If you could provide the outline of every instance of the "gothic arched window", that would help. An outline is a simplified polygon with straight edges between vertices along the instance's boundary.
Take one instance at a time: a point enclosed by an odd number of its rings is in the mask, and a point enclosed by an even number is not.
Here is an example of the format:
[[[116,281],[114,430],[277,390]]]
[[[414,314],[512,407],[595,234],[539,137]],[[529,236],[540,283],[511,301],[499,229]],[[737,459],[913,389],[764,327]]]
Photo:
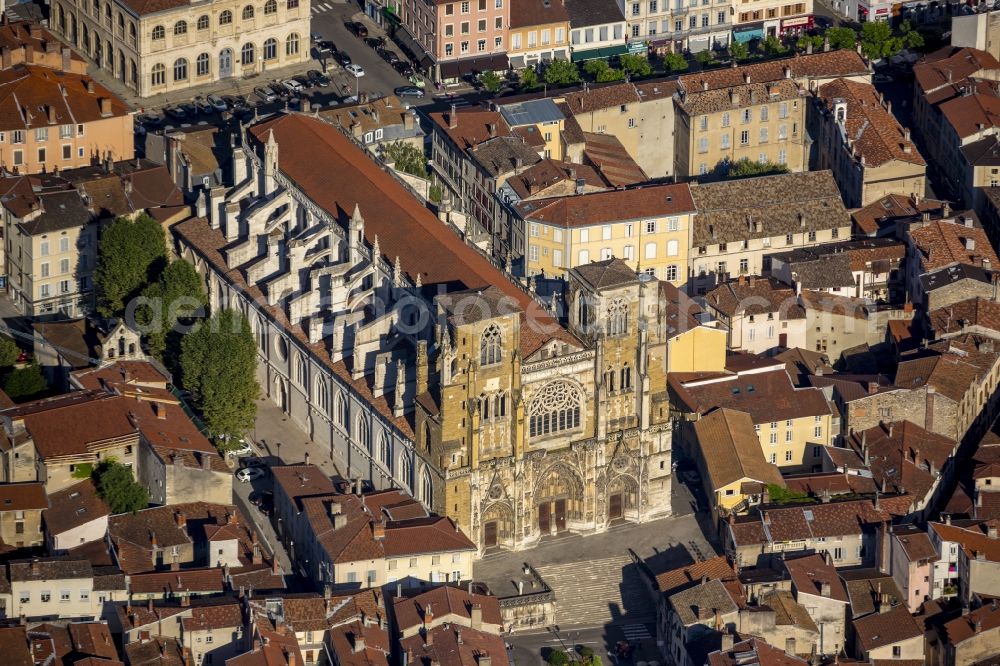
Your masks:
[[[625,335],[628,330],[628,306],[623,299],[616,299],[608,306],[608,336],[618,336]]]
[[[499,363],[502,357],[502,336],[499,328],[495,325],[492,325],[483,333],[480,344],[480,364],[484,366]]]
[[[569,382],[561,380],[556,380],[544,386],[533,398],[530,405],[529,436],[534,437],[580,428],[582,397],[581,392]]]

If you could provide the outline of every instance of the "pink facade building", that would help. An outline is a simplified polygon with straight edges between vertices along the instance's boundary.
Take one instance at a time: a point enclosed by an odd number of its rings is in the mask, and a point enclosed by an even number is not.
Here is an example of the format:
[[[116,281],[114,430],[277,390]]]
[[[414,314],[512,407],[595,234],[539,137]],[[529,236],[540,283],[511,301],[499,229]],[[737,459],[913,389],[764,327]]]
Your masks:
[[[401,27],[408,34],[396,36],[408,47],[415,42],[415,54],[434,81],[446,83],[470,74],[487,71],[504,71],[508,69],[507,50],[511,0],[403,0],[401,20]]]

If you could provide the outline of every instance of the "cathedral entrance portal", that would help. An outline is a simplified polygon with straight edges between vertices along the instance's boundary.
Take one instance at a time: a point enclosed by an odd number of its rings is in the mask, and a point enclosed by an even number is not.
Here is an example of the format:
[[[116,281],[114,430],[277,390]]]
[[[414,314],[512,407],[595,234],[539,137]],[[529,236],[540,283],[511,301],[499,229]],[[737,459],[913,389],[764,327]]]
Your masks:
[[[548,470],[535,490],[537,525],[541,537],[554,533],[559,533],[567,530],[569,522],[580,517],[583,504],[583,483],[575,472],[565,464],[556,464]]]

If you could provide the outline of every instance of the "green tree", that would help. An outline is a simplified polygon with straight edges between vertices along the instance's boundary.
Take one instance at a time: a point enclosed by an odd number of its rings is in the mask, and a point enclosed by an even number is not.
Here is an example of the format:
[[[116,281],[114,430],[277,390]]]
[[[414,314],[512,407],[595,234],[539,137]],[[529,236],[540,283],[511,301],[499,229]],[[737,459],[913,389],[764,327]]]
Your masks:
[[[396,170],[422,178],[427,178],[426,156],[422,150],[412,144],[398,141],[385,145],[382,149],[384,157],[394,162]]]
[[[17,401],[23,401],[38,397],[48,391],[49,387],[43,375],[40,367],[34,362],[24,367],[16,369],[6,376],[4,383],[4,390],[11,399]]]
[[[685,57],[681,54],[672,52],[665,55],[663,59],[664,65],[669,71],[674,72],[684,71],[689,68],[689,64]]]
[[[220,441],[235,441],[253,427],[256,414],[256,400],[259,390],[256,378],[256,343],[246,318],[237,310],[223,309],[214,313],[212,317],[199,323],[193,332],[185,336],[181,345],[180,364],[184,387],[192,392],[209,432]]]
[[[551,666],[568,666],[569,662],[569,656],[562,650],[556,649],[552,649],[546,658],[547,663]]]
[[[923,47],[925,43],[923,35],[915,29],[912,23],[908,20],[902,22],[899,27],[903,47],[909,49],[917,49]]]
[[[495,72],[491,71],[487,71],[479,74],[479,81],[488,92],[493,93],[497,93],[503,86],[504,80]]]
[[[727,177],[732,179],[775,174],[788,173],[788,169],[786,165],[767,162],[762,163],[758,161],[745,158],[731,163],[728,168]]]
[[[618,69],[611,68],[606,60],[595,59],[586,62],[584,66],[584,71],[597,82],[607,82],[620,80],[624,79],[624,72]]]
[[[539,79],[537,71],[532,67],[529,66],[523,70],[520,75],[520,87],[524,90],[528,91],[536,88],[539,84]]]
[[[178,324],[189,324],[192,317],[197,316],[208,302],[202,281],[193,265],[182,259],[178,259],[167,266],[156,281],[147,287],[143,293],[146,303],[136,311],[136,320],[146,331],[146,344],[148,352],[163,361],[172,369],[176,369],[182,331],[178,329]]]
[[[862,48],[865,55],[874,60],[885,58],[894,55],[902,49],[902,39],[892,36],[892,31],[887,22],[881,21],[865,22],[862,26],[861,40]]]
[[[730,54],[733,59],[737,61],[743,61],[749,58],[749,47],[745,42],[741,42],[734,40],[732,40],[728,48]]]
[[[820,35],[813,35],[803,34],[796,43],[796,47],[801,50],[807,50],[810,45],[812,46],[814,50],[823,48],[824,38]]]
[[[164,231],[157,221],[144,213],[133,220],[120,216],[103,231],[98,249],[98,260],[94,272],[94,281],[98,294],[98,311],[106,316],[117,316],[123,313],[130,299],[138,295],[145,286],[157,277],[165,262],[166,250]]]
[[[557,86],[569,85],[579,83],[581,79],[576,64],[566,60],[554,60],[546,66],[543,76],[544,80],[548,85]]]
[[[783,44],[776,36],[768,36],[762,42],[761,46],[765,53],[770,56],[778,56],[786,54],[788,51],[788,47]]]
[[[857,34],[852,28],[840,26],[838,27],[832,27],[825,31],[824,37],[829,40],[831,49],[839,49],[843,48],[850,49],[854,49],[857,41]]]
[[[703,66],[708,66],[714,62],[714,57],[712,52],[710,49],[706,49],[697,53],[695,57],[696,61],[700,63]]]
[[[115,461],[105,461],[100,464],[94,474],[96,488],[99,495],[108,505],[112,514],[133,513],[146,508],[149,503],[149,495],[147,489],[136,481],[130,469]]]
[[[622,54],[619,59],[622,70],[633,77],[640,77],[649,76],[652,72],[652,66],[647,57],[636,54]]]
[[[767,484],[766,488],[770,502],[779,504],[788,503],[798,503],[809,502],[810,498],[806,494],[796,491],[794,491],[782,486],[774,484]]]
[[[0,368],[6,368],[12,366],[16,363],[17,359],[20,354],[20,349],[12,339],[6,336],[0,336]]]

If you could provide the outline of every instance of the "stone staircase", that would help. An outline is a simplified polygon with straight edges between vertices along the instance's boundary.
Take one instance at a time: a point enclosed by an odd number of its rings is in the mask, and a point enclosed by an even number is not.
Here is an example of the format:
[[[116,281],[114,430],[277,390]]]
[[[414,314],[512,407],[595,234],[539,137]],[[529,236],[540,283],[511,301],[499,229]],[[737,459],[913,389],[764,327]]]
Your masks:
[[[629,624],[655,621],[655,612],[647,590],[631,560],[626,554],[574,563],[547,565],[529,561],[554,592],[556,596],[556,620],[560,627],[605,625],[611,623]],[[586,543],[577,543],[586,548]]]

